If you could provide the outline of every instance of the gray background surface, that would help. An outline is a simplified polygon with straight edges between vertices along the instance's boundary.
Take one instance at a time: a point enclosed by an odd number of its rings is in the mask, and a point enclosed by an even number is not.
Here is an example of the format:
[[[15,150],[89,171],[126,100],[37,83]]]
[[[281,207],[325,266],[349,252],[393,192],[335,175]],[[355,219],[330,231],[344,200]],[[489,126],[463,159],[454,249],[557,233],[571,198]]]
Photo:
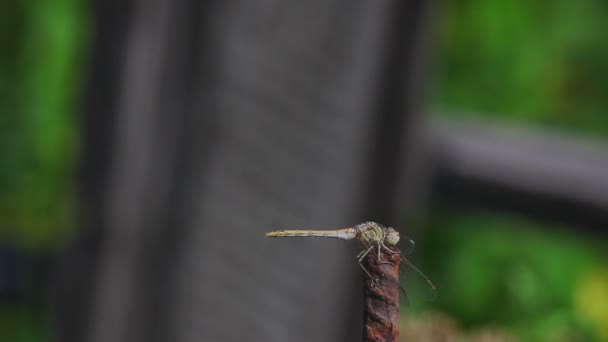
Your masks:
[[[64,257],[58,293],[59,341],[351,341],[360,339],[361,300],[360,273],[353,259],[355,251],[343,241],[265,239],[264,232],[279,228],[338,228],[368,220],[404,226],[425,190],[424,145],[417,131],[421,121],[418,114],[426,56],[425,33],[429,2],[413,1],[185,1],[156,0],[152,1],[96,1],[94,9],[96,23],[87,94],[82,174],[83,224],[81,237]]]

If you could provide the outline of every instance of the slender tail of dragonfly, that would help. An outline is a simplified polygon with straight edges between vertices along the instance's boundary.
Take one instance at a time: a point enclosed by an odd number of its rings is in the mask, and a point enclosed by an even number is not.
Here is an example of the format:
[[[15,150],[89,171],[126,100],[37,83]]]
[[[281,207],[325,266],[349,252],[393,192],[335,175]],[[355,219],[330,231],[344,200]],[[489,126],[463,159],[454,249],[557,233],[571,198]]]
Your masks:
[[[325,237],[336,238],[346,240],[350,240],[356,238],[356,233],[355,229],[351,228],[343,228],[345,229],[333,230],[278,230],[267,233],[266,234],[267,237]]]

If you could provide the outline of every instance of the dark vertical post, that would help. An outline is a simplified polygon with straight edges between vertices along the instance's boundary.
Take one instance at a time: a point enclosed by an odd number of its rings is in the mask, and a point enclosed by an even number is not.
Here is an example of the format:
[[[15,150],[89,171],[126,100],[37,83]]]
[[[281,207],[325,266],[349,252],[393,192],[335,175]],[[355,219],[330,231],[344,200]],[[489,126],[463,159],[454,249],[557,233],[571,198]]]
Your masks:
[[[372,277],[372,279],[364,273],[364,321],[363,342],[396,342],[398,335],[399,301],[399,274],[400,252],[393,254],[389,253],[385,250],[381,251],[380,257],[383,262],[378,261],[377,250],[368,254],[364,261],[364,265]]]
[[[390,223],[389,216],[404,216],[400,196],[419,198],[402,180],[411,178],[414,185],[426,183],[406,173],[400,164],[415,165],[405,155],[422,150],[413,133],[423,132],[410,122],[421,113],[417,106],[422,58],[414,57],[424,41],[419,26],[428,1],[391,1],[335,0],[242,2],[182,0],[93,0],[94,27],[86,104],[82,199],[84,238],[66,255],[65,272],[58,281],[57,308],[61,308],[57,341],[151,342],[156,341],[195,342],[203,340],[232,342],[259,341],[321,342],[354,340],[360,335],[360,286],[357,281],[335,290],[356,271],[344,265],[353,259],[333,243],[317,247],[312,254],[304,243],[268,250],[262,234],[268,226],[321,224],[329,226],[370,219]],[[310,292],[314,277],[322,277],[329,285]],[[266,268],[268,262],[290,258],[290,262]],[[323,262],[322,269],[305,266]],[[393,169],[378,173],[378,165]],[[281,283],[286,275],[295,281]]]

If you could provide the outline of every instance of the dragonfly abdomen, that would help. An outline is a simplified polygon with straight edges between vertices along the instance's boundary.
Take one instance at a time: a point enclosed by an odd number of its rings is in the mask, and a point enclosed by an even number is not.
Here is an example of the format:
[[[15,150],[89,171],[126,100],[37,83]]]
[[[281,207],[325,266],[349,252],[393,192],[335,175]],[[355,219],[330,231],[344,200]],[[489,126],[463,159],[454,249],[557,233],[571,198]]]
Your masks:
[[[355,230],[351,228],[344,228],[346,229],[334,230],[278,230],[267,233],[266,234],[267,237],[325,237],[336,238],[346,240],[350,240],[354,238],[356,234]]]

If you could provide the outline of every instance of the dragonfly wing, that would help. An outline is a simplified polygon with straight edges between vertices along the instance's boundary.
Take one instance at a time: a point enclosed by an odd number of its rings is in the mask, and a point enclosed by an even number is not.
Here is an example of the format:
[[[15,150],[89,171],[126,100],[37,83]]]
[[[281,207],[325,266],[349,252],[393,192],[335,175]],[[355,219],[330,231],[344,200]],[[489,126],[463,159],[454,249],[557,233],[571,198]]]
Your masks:
[[[414,252],[415,248],[415,241],[406,236],[402,236],[400,242],[400,247],[401,253],[403,256],[407,256],[412,254]]]
[[[405,257],[401,255],[401,263],[406,265],[418,275],[422,279],[426,282],[426,286],[429,292],[428,297],[429,300],[434,301],[437,296],[437,290],[433,282],[421,271],[414,265]],[[400,272],[403,277],[407,277],[406,271],[404,266],[400,267]]]
[[[404,301],[408,307],[410,304],[409,295],[408,297],[407,293],[402,285],[399,285],[399,289],[402,294],[403,294]]]

